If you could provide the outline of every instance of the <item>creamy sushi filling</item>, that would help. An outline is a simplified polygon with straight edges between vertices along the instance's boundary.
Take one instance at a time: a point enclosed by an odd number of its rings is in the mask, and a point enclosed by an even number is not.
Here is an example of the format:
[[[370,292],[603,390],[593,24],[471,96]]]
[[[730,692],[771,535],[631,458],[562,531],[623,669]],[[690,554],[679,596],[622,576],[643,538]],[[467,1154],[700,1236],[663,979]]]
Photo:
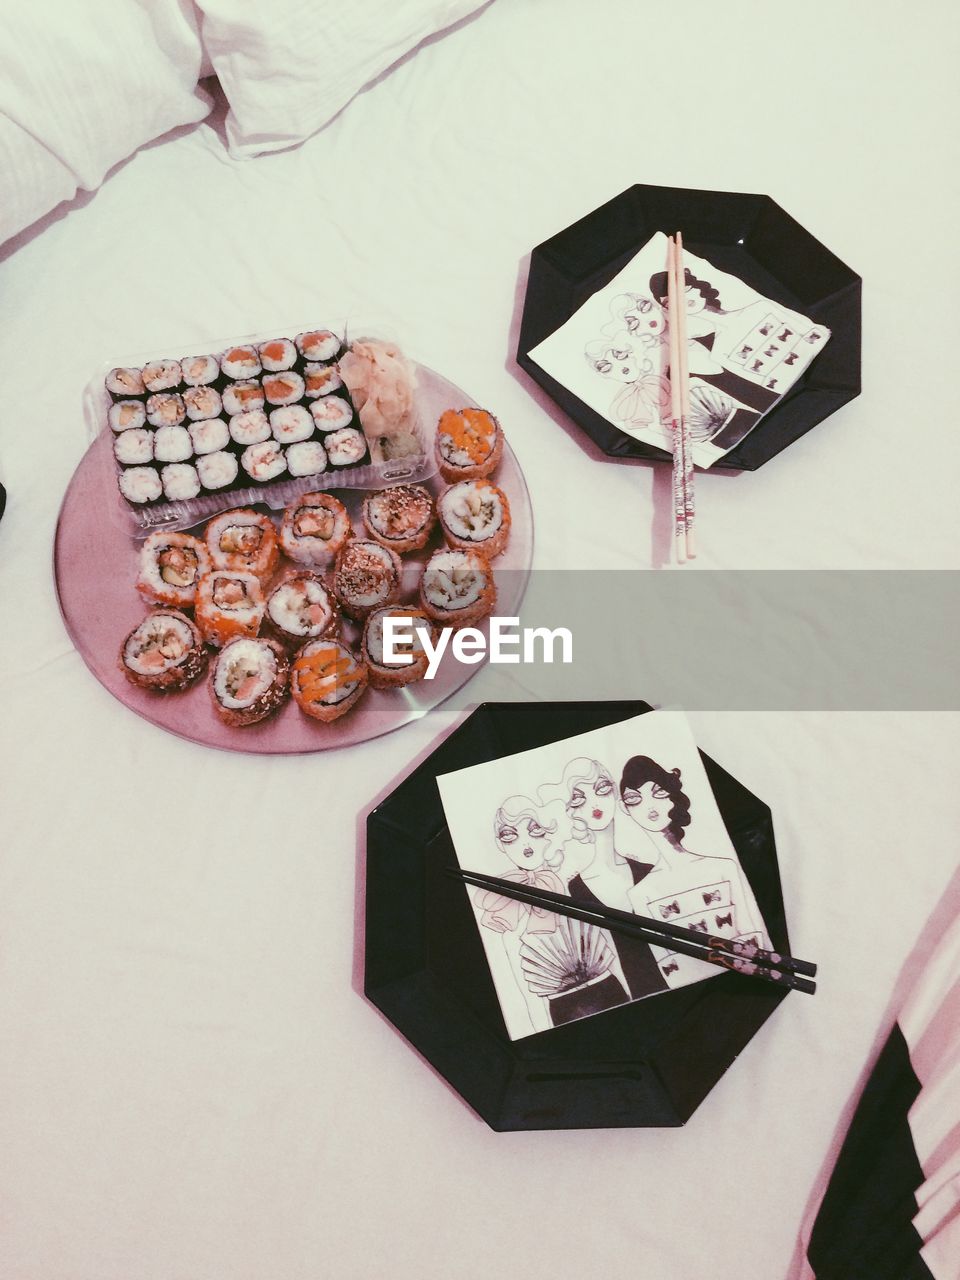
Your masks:
[[[256,409],[239,413],[231,417],[229,423],[229,434],[239,445],[246,446],[264,442],[270,438],[270,423],[264,410]]]
[[[343,381],[336,366],[309,363],[305,366],[304,373],[305,395],[311,399],[329,394],[343,386]]]
[[[471,553],[453,550],[436,553],[426,566],[422,580],[422,588],[425,599],[436,608],[446,611],[454,611],[467,608],[481,599],[489,584],[488,572]]]
[[[300,375],[294,372],[284,372],[265,376],[262,382],[265,397],[268,402],[275,405],[292,405],[304,395],[304,380]]]
[[[250,557],[257,556],[264,541],[264,529],[257,523],[228,523],[219,530],[218,545],[220,551],[226,554],[238,554]]]
[[[171,425],[160,427],[154,434],[154,455],[159,462],[181,462],[191,457],[193,451],[193,447],[188,429],[182,426]]]
[[[189,387],[184,393],[183,401],[188,416],[193,420],[215,419],[222,409],[222,399],[218,392],[210,386]]]
[[[356,464],[361,461],[366,452],[366,442],[362,433],[354,428],[348,428],[331,433],[325,438],[324,443],[331,466],[344,466]]]
[[[466,409],[460,411],[448,410],[441,417],[438,427],[438,447],[442,457],[453,466],[464,467],[481,465],[492,453],[496,441],[497,423],[491,414],[481,410]]]
[[[397,580],[396,568],[390,552],[377,544],[369,541],[356,541],[347,545],[342,553],[336,569],[336,579],[339,593],[352,607],[367,609],[385,601]]]
[[[199,457],[196,464],[199,477],[204,487],[210,490],[220,489],[232,483],[236,478],[238,471],[238,462],[234,455],[226,452],[219,451]]]
[[[118,397],[143,395],[146,391],[140,369],[132,367],[120,368],[111,370],[106,379],[105,384],[109,392]]]
[[[188,546],[171,546],[161,550],[157,556],[157,570],[160,581],[181,588],[191,587],[196,581],[199,570],[199,559],[195,550]]]
[[[317,641],[305,647],[294,663],[294,677],[301,695],[310,702],[334,705],[348,697],[356,690],[361,681],[361,671],[351,651],[338,642]]]
[[[132,467],[119,475],[118,484],[122,495],[131,503],[141,504],[159,499],[163,492],[162,482],[158,473],[152,467]]]
[[[320,430],[326,432],[335,431],[349,426],[353,419],[353,410],[350,404],[339,395],[332,395],[314,401],[310,407],[310,411],[316,424]]]
[[[145,428],[134,428],[120,433],[114,440],[114,452],[117,459],[122,465],[144,464],[150,462],[153,457],[153,434]]]
[[[146,413],[148,422],[154,427],[159,428],[178,425],[183,421],[186,414],[184,399],[177,393],[165,392],[149,396],[146,405]]]
[[[256,349],[250,346],[240,346],[225,352],[221,358],[221,369],[227,377],[237,380],[255,378],[261,371],[261,365]]]
[[[195,638],[186,620],[156,613],[147,618],[128,638],[124,652],[124,662],[132,671],[145,676],[154,676],[182,663],[195,647]]]
[[[286,470],[286,462],[278,445],[271,440],[247,447],[242,456],[242,463],[247,473],[255,480],[266,481],[277,477]]]
[[[178,361],[168,360],[161,360],[148,363],[142,370],[142,379],[144,387],[147,392],[155,393],[173,389],[179,386],[182,380],[182,370]]]
[[[314,428],[313,420],[308,410],[297,404],[275,409],[269,415],[270,428],[276,440],[282,443],[290,444],[307,440],[313,434]]]
[[[372,529],[385,538],[400,541],[416,536],[430,521],[433,511],[433,504],[427,491],[417,486],[400,486],[371,495],[366,501],[365,516]]]
[[[122,400],[112,405],[108,413],[109,425],[114,432],[119,433],[132,429],[142,428],[146,419],[145,407],[140,401]]]
[[[321,582],[308,578],[300,578],[281,584],[271,595],[266,609],[274,624],[285,633],[301,637],[320,635],[333,619],[334,614],[326,591]]]
[[[306,362],[324,362],[332,360],[336,357],[340,349],[340,340],[335,334],[328,330],[306,331],[298,335],[296,339],[296,346]]]
[[[250,583],[239,577],[215,575],[210,594],[211,601],[220,611],[243,613],[257,610],[257,603],[253,597]]]
[[[445,525],[453,535],[465,541],[483,541],[495,535],[503,524],[503,504],[498,489],[479,481],[467,481],[453,486],[439,498],[439,508]]]
[[[180,363],[184,382],[192,387],[204,386],[215,381],[219,375],[219,364],[215,357],[209,355],[184,358]]]
[[[403,620],[402,635],[395,634],[391,645],[396,656],[410,656],[414,662],[426,655],[423,643],[417,632],[418,627],[429,630],[430,622],[421,610],[398,608],[382,609],[369,617],[364,632],[364,641],[368,657],[375,665],[392,669],[411,665],[401,660],[386,663],[384,659],[384,621],[388,616]]]
[[[214,687],[217,698],[224,707],[231,709],[247,708],[270,690],[277,678],[277,657],[269,646],[255,639],[237,639],[228,644],[221,653],[214,675]]]

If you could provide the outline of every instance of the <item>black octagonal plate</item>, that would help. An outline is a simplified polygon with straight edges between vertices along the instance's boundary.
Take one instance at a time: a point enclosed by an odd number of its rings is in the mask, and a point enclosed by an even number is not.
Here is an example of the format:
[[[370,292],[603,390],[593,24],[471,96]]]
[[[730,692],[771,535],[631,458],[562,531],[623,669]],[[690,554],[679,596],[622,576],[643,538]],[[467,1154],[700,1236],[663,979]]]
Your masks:
[[[637,184],[532,250],[517,356],[518,363],[605,454],[615,459],[638,458],[668,461],[672,456],[619,430],[537,366],[526,354],[563,324],[594,293],[608,284],[655,232],[682,232],[685,247],[769,297],[832,329],[832,338],[794,387],[736,448],[714,465],[726,469],[756,470],[860,392],[861,324],[861,279],[766,195],[690,190]]]
[[[518,1130],[682,1125],[788,993],[732,972],[511,1042],[508,1038],[466,889],[444,873],[455,861],[435,776],[626,719],[652,709],[643,702],[564,703],[483,704],[369,815],[367,825],[365,994],[494,1130]],[[789,950],[770,809],[705,755],[702,759],[728,830],[777,950]]]

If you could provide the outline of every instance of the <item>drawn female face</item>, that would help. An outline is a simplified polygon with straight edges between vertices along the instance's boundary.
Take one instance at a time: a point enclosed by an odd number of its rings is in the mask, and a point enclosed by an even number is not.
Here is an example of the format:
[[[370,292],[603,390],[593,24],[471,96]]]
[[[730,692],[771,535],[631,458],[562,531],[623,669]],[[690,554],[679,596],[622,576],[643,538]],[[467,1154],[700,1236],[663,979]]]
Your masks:
[[[654,337],[658,336],[664,331],[666,323],[665,314],[661,306],[649,299],[639,298],[634,307],[624,313],[623,320],[629,332],[638,336],[648,335]]]
[[[640,361],[634,352],[628,348],[609,348],[594,360],[594,366],[598,372],[605,376],[624,383],[634,382],[639,378],[642,371]]]
[[[613,780],[604,773],[591,782],[585,780],[575,784],[566,805],[566,811],[576,824],[582,824],[589,830],[600,830],[605,828],[612,822],[616,808],[616,792]]]
[[[497,831],[496,836],[498,848],[521,870],[536,870],[546,865],[556,865],[563,857],[553,853],[555,833],[549,832],[534,819],[523,817],[514,822],[502,822]]]
[[[622,800],[625,810],[636,823],[644,829],[650,831],[661,831],[669,827],[672,804],[670,793],[651,780],[642,784],[638,790],[628,787],[623,792]]]
[[[692,286],[687,286],[685,293],[686,310],[689,315],[696,314],[704,310],[706,305],[706,301],[700,290]]]

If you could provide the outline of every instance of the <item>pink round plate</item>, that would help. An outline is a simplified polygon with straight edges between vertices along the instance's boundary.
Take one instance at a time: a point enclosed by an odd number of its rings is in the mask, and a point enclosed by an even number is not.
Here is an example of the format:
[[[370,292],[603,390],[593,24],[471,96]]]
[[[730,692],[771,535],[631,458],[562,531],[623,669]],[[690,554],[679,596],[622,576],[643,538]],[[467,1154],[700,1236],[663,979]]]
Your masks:
[[[425,714],[463,686],[479,669],[445,657],[435,678],[395,690],[368,690],[353,709],[334,724],[322,724],[304,716],[290,699],[274,717],[245,728],[229,728],[215,716],[205,678],[184,693],[157,695],[130,684],[117,665],[121,643],[148,611],[135,588],[140,545],[114,520],[111,509],[114,468],[111,433],[104,430],[90,446],[71,479],[60,510],[54,549],[54,574],[61,612],[73,643],[98,681],[130,710],[159,727],[197,743],[226,750],[267,754],[292,754],[327,750],[357,743],[388,733]],[[516,616],[525,590],[533,553],[533,522],[528,490],[515,456],[507,444],[494,480],[509,498],[512,519],[510,543],[494,564],[499,616]],[[424,422],[436,422],[443,410],[476,404],[449,381],[423,366],[417,366],[417,395]],[[404,557],[404,600],[412,600],[424,562],[442,541],[436,531],[426,550]],[[365,490],[336,490],[357,524]],[[436,495],[445,485],[437,474],[422,483]],[[348,642],[356,641],[360,629],[349,623],[344,629]]]

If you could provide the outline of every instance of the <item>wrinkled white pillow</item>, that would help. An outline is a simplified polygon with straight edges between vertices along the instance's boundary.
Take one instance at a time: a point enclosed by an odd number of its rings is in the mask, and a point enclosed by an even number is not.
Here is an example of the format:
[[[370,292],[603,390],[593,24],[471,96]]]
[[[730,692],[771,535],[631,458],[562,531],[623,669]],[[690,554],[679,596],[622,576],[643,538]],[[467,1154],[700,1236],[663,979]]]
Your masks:
[[[210,110],[209,98],[196,87],[203,63],[198,14],[189,0],[0,0],[0,244],[82,189],[94,190],[110,169],[145,144],[175,128],[204,118]]]
[[[326,124],[365,86],[423,40],[483,6],[488,0],[284,0],[276,5],[257,0],[195,0],[203,13],[202,32],[204,43],[229,104],[226,128],[231,155],[246,156],[282,149],[301,142]]]

